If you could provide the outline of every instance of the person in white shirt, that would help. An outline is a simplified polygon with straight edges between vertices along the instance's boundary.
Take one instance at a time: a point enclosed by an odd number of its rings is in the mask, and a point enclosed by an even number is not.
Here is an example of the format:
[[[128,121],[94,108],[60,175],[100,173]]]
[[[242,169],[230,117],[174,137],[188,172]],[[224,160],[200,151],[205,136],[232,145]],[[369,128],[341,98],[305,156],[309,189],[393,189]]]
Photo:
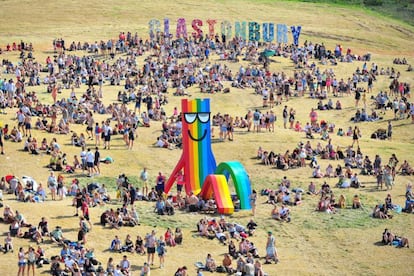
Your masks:
[[[90,149],[89,147],[86,154],[86,163],[88,171],[88,177],[91,177],[93,172],[94,164],[95,155],[94,154]]]
[[[82,174],[85,171],[86,167],[86,159],[87,153],[84,146],[82,146],[82,150],[80,154],[81,161],[82,165]]]
[[[109,122],[106,122],[103,129],[104,133],[104,149],[110,149],[110,143],[112,131],[112,129],[109,124]]]

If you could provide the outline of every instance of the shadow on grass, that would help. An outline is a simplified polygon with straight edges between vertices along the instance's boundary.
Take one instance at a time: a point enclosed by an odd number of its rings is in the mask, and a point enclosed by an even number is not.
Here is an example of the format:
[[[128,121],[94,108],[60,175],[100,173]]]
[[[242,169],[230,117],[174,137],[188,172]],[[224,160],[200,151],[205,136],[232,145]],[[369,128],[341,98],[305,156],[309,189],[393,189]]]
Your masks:
[[[378,241],[373,244],[376,246],[385,246],[385,244],[380,241]]]
[[[51,219],[62,219],[74,217],[73,215],[62,215],[54,217]]]
[[[61,230],[63,231],[61,232],[65,233],[74,232],[78,230],[78,228],[65,228]]]
[[[239,130],[235,130],[234,133],[237,133],[239,135],[246,135],[252,133],[251,131],[247,131],[247,129],[245,128],[243,128]]]
[[[402,127],[405,126],[412,125],[412,123],[413,122],[409,121],[406,123],[399,124],[397,125],[393,125],[394,128]]]
[[[140,272],[143,266],[142,264],[142,266],[138,265],[131,265],[131,271],[136,271]],[[154,270],[153,266],[152,268],[151,266],[151,271]]]

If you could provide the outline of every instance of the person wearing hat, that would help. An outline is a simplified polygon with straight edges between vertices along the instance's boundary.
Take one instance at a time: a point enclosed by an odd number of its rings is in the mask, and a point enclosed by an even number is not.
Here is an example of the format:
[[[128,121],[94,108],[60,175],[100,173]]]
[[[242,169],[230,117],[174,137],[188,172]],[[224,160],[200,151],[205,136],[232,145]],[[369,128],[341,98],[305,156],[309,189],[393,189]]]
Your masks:
[[[277,250],[275,244],[275,238],[270,230],[269,232],[268,230],[268,236],[266,246],[266,255],[265,260],[266,258],[266,264],[270,264],[272,260],[276,263],[278,262],[278,257]]]

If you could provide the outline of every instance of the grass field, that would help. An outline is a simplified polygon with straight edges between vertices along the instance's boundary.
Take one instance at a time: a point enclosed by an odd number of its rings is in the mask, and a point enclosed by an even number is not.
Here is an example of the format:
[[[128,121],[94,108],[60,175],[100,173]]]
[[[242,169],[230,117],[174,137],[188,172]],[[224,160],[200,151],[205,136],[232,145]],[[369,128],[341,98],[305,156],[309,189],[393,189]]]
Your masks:
[[[414,27],[358,9],[319,3],[280,2],[274,1],[158,1],[66,1],[6,1],[2,2],[0,22],[0,47],[4,49],[6,44],[22,40],[34,43],[36,60],[44,65],[47,56],[53,55],[52,39],[63,37],[68,44],[72,41],[91,42],[116,38],[120,31],[136,32],[146,39],[149,19],[170,18],[173,31],[177,17],[185,17],[190,33],[191,19],[198,18],[204,21],[212,17],[217,20],[271,22],[302,26],[301,43],[307,40],[315,43],[324,42],[330,50],[338,43],[358,54],[372,53],[372,59],[380,68],[392,67],[401,72],[400,80],[413,84],[414,72],[406,72],[406,66],[391,64],[394,57],[406,57],[409,63],[414,64],[413,36]],[[272,230],[276,237],[281,263],[263,266],[268,275],[411,275],[414,271],[412,264],[414,253],[412,248],[399,249],[378,245],[384,227],[414,240],[414,220],[412,214],[398,214],[391,220],[377,220],[370,217],[371,209],[378,203],[383,202],[387,192],[375,190],[375,177],[361,176],[366,187],[359,190],[334,190],[337,199],[343,193],[349,205],[354,194],[361,195],[364,208],[360,210],[343,209],[336,215],[314,212],[319,197],[304,196],[304,204],[292,208],[292,223],[280,223],[270,219],[271,206],[263,203],[267,198],[259,196],[258,210],[255,218],[260,228],[252,239],[259,249],[261,257],[265,254],[266,231]],[[308,120],[311,107],[316,107],[317,101],[306,97],[292,99],[272,109],[278,117],[274,133],[249,133],[241,129],[236,130],[234,142],[213,142],[212,149],[218,162],[237,160],[244,165],[256,190],[276,187],[284,175],[290,179],[293,186],[306,189],[311,179],[310,167],[284,171],[262,166],[255,157],[258,147],[283,153],[288,149],[292,150],[301,141],[306,141],[304,134],[283,128],[282,108],[285,104],[296,109],[298,120],[304,123]],[[123,240],[128,232],[134,239],[137,234],[143,236],[154,228],[162,235],[168,227],[182,227],[184,231],[184,245],[168,250],[165,269],[154,268],[151,275],[173,275],[177,267],[186,265],[191,275],[195,275],[194,262],[203,261],[210,252],[219,264],[227,248],[216,242],[194,236],[197,222],[204,215],[192,215],[180,212],[171,217],[154,215],[152,203],[139,202],[137,206],[142,225],[134,228],[105,229],[96,224],[89,235],[87,246],[95,249],[95,255],[105,266],[109,256],[113,256],[117,263],[122,257],[106,251],[115,233]],[[126,151],[121,136],[115,137],[111,151],[100,150],[102,155],[110,155],[116,161],[111,165],[102,165],[102,174],[92,180],[107,184],[115,197],[115,177],[124,172],[136,185],[138,174],[144,166],[148,167],[152,184],[158,171],[169,175],[179,158],[182,151],[154,148],[153,143],[160,134],[161,122],[153,122],[150,128],[138,128],[139,137],[132,151]],[[386,128],[388,120],[394,117],[389,110],[382,121],[358,124],[362,131],[360,142],[362,152],[372,158],[379,153],[385,162],[394,152],[400,161],[407,160],[414,165],[414,127],[409,120],[393,121],[394,133],[392,141],[370,140],[370,134],[378,128]],[[70,239],[76,239],[78,225],[70,199],[59,202],[47,201],[41,204],[19,203],[10,195],[5,195],[4,203],[24,214],[29,222],[37,224],[42,215],[47,216],[51,228],[61,225]],[[23,144],[5,143],[6,155],[0,157],[0,176],[11,173],[18,176],[29,175],[45,184],[49,172],[45,167],[50,159],[47,155],[33,156],[21,151]],[[211,98],[211,113],[227,113],[233,116],[244,116],[248,109],[268,110],[261,108],[261,98],[251,90],[231,89],[231,93],[210,95],[202,94],[195,87],[189,90],[192,98]],[[349,121],[356,111],[353,96],[340,98],[345,109],[341,111],[319,111],[318,117],[345,129],[355,124]],[[54,135],[34,130],[33,135],[37,140],[57,138],[69,158],[80,153],[79,148],[70,146],[70,136]],[[17,249],[14,254],[5,254],[0,263],[0,275],[17,275]],[[404,205],[405,185],[414,178],[397,176],[395,186],[391,193],[396,204]],[[333,68],[337,77],[348,78],[362,62],[341,63]],[[292,75],[294,67],[288,59],[274,57],[270,69]],[[115,101],[119,88],[105,83],[104,88],[104,103],[108,104]],[[245,224],[251,217],[251,211],[241,211],[230,216],[228,220]],[[379,76],[374,85],[374,92],[387,91],[390,80],[385,76]],[[171,116],[174,106],[180,107],[181,98],[173,96],[170,88],[168,105],[163,108]],[[118,202],[108,206],[91,208],[92,223],[98,223],[100,214],[107,208],[120,206]],[[129,254],[134,271],[140,269],[147,257]],[[37,92],[42,101],[53,101],[43,85],[29,88]],[[0,121],[13,126],[17,124],[14,118],[15,110],[7,110],[7,115],[0,115]],[[345,147],[352,143],[352,138],[333,135],[333,144]],[[44,247],[48,256],[59,254],[60,248],[47,242]],[[0,54],[0,59],[8,59],[18,63],[18,52]],[[29,246],[28,240],[14,239],[15,248]],[[335,166],[343,161],[318,160],[324,170],[329,163]],[[234,72],[242,65],[249,66],[246,61],[228,64]],[[68,182],[74,177],[79,177],[85,185],[91,180],[76,175],[65,175]],[[316,180],[318,187],[326,180],[333,187],[338,179]],[[83,132],[85,127],[74,125],[74,131]],[[1,69],[0,77],[9,79],[14,76],[5,74]],[[0,224],[0,233],[6,233],[7,225]],[[71,91],[65,89],[59,97],[67,97]],[[102,115],[94,115],[96,122],[107,117]],[[213,56],[210,63],[222,62]],[[87,87],[83,86],[75,92],[82,93]],[[140,57],[137,63],[142,65],[144,57]],[[327,143],[316,138],[311,145],[318,142]],[[46,273],[48,266],[38,272]],[[331,68],[318,64],[321,69]],[[76,52],[81,56],[87,53]],[[88,146],[94,145],[90,140]]]

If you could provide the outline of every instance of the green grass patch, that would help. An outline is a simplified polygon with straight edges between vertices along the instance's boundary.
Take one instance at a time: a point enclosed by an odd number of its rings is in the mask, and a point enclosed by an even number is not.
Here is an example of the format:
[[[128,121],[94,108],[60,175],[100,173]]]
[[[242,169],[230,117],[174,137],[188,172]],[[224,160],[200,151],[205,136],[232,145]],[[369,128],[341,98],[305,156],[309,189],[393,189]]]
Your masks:
[[[382,16],[392,18],[409,25],[414,26],[414,2],[409,0],[344,0],[285,0],[291,2],[302,2],[311,3],[326,4],[330,6],[338,6],[350,8],[361,9],[372,12],[377,13]],[[270,0],[258,0],[257,2],[272,4],[277,4],[275,3],[280,1]]]

